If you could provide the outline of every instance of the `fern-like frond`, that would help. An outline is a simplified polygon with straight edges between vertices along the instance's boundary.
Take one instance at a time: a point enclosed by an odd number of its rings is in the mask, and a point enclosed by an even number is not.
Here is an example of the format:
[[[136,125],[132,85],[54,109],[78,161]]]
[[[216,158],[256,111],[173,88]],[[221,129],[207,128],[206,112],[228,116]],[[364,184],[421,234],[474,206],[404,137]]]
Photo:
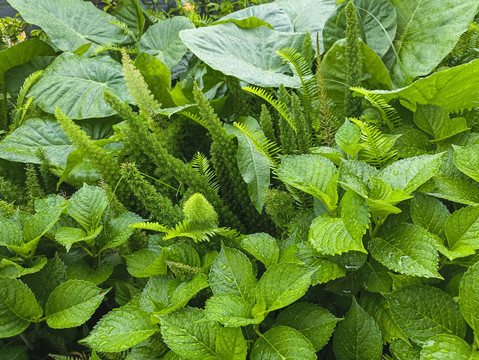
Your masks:
[[[401,120],[396,110],[384,100],[380,94],[376,94],[371,91],[361,87],[352,87],[351,89],[354,93],[364,97],[380,111],[382,119],[385,125],[391,130],[400,125],[401,125]]]
[[[177,113],[185,116],[202,126],[206,128],[207,128],[207,125],[203,118],[200,115],[192,113],[188,111],[184,111],[184,110]]]
[[[30,89],[33,85],[38,79],[43,72],[43,70],[39,70],[29,75],[25,80],[19,92],[17,99],[16,109],[14,117],[14,123],[16,128],[21,125],[25,118],[27,114],[31,104],[33,101],[33,97],[28,98],[25,102],[25,100]]]
[[[170,231],[170,229],[163,225],[158,223],[159,222],[137,222],[139,223],[130,224],[129,227],[131,228],[154,231],[166,233]]]
[[[123,30],[124,33],[129,36],[136,41],[137,40],[138,40],[135,35],[132,31],[128,26],[127,24],[118,19],[114,19],[107,22],[113,24],[122,30]]]
[[[275,108],[278,113],[284,118],[295,132],[296,134],[297,129],[294,123],[293,115],[286,104],[278,100],[274,99],[273,95],[268,93],[263,89],[258,87],[252,86],[246,86],[241,88],[242,89],[259,97],[268,102],[271,106]]]
[[[209,159],[203,154],[199,152],[197,152],[192,159],[191,162],[192,167],[195,169],[205,178],[207,182],[217,194],[219,190],[219,184],[217,180],[216,175],[214,171],[211,166]]]
[[[247,125],[240,123],[234,122],[233,125],[237,128],[246,136],[252,141],[257,151],[261,153],[268,161],[271,168],[275,168],[280,164],[276,156],[280,151],[280,149],[277,144],[265,137],[263,133],[259,130],[255,131],[250,130]]]
[[[95,54],[98,54],[105,51],[115,51],[119,52],[124,51],[129,54],[136,54],[138,53],[138,49],[136,48],[127,48],[116,46],[109,44],[102,44],[95,49]]]
[[[192,221],[184,220],[176,225],[174,229],[170,230],[165,236],[162,240],[167,240],[178,237],[184,237],[191,238],[195,242],[200,242],[209,241],[212,237],[216,235],[220,235],[227,238],[233,239],[239,236],[239,234],[236,230],[225,227],[219,227],[213,223],[202,221]]]
[[[360,154],[365,161],[371,165],[378,167],[382,166],[391,159],[397,158],[397,150],[391,150],[397,137],[384,134],[377,128],[358,119],[354,118],[349,118],[349,120],[355,124],[360,129],[363,148],[360,153]]]

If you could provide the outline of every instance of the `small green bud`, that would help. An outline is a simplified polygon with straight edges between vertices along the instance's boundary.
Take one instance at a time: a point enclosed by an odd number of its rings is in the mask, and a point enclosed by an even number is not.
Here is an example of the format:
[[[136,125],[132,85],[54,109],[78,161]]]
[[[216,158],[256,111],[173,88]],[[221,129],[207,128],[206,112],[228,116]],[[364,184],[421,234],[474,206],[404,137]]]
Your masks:
[[[216,224],[218,223],[218,216],[212,205],[208,201],[203,195],[199,193],[195,193],[185,202],[183,210],[185,217],[188,221],[203,221]]]

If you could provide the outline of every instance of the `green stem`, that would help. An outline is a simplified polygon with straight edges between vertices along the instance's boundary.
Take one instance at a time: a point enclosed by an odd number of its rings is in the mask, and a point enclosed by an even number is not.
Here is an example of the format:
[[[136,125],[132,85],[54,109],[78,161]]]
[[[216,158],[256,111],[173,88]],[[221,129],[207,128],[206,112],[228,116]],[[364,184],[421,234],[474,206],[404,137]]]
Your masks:
[[[253,324],[253,328],[256,334],[260,337],[262,337],[263,336],[259,330],[259,324],[255,324],[254,326]]]
[[[19,335],[22,340],[29,349],[29,350],[33,351],[36,349],[30,341],[24,333],[19,334]]]
[[[80,246],[88,255],[92,257],[96,257],[92,252],[88,250],[85,246],[81,245]]]

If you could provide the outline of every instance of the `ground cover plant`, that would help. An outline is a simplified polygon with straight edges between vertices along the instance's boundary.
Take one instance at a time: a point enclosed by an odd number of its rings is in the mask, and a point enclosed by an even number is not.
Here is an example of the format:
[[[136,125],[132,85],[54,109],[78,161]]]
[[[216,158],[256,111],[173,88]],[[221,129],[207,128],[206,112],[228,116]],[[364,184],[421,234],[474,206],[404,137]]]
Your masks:
[[[0,50],[0,359],[239,359],[348,359],[449,360],[479,358],[479,169],[479,59],[478,0],[445,0],[438,2],[387,0],[280,0],[243,8],[216,19],[200,15],[192,2],[183,5],[183,16],[159,17],[138,0],[111,1],[105,12],[82,0],[8,0],[28,23],[38,26],[37,36]]]

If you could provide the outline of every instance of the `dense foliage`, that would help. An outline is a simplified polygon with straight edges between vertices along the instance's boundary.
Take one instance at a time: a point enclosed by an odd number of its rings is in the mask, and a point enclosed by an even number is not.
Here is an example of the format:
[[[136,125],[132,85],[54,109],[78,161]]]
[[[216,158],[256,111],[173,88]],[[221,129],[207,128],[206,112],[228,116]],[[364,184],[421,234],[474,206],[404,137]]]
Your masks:
[[[183,16],[159,17],[138,0],[109,1],[105,12],[82,0],[8,0],[27,22],[38,26],[37,37],[22,41],[11,33],[16,43],[0,52],[0,359],[86,359],[245,360],[306,359],[373,360],[479,359],[479,116],[479,24],[477,19],[479,0],[422,1],[418,0],[280,0],[249,7],[253,2],[227,2],[244,8],[216,19],[199,14],[192,1],[183,5]]]

